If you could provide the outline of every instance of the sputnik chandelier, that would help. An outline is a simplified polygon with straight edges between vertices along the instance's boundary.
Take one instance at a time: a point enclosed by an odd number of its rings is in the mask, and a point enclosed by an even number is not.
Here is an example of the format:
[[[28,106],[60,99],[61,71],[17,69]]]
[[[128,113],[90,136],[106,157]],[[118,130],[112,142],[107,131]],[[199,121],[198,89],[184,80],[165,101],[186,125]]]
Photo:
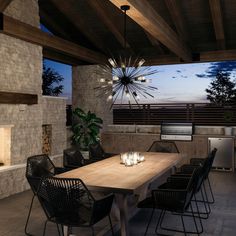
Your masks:
[[[124,100],[128,101],[130,108],[133,100],[139,106],[138,100],[142,97],[146,99],[155,97],[150,93],[158,88],[153,86],[147,85],[149,81],[146,77],[150,75],[154,74],[158,71],[153,69],[149,66],[142,66],[146,61],[142,58],[138,57],[132,58],[132,56],[122,56],[120,55],[118,59],[116,58],[109,58],[107,64],[101,66],[101,74],[106,73],[110,74],[112,71],[112,76],[109,80],[106,75],[106,78],[99,78],[100,86],[94,88],[96,91],[98,97],[102,96],[106,96],[108,101],[113,100],[110,108],[111,110],[118,98],[122,104]],[[120,7],[124,14],[124,47],[126,50],[126,18],[127,16],[126,11],[130,9],[130,7],[126,5]]]

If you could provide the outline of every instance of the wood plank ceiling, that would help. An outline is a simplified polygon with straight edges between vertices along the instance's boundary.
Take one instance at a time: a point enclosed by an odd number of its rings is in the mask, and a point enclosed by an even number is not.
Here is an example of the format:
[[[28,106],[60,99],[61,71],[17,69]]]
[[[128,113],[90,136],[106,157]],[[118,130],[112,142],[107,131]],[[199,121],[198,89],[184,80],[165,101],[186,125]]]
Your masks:
[[[118,55],[123,51],[124,39],[124,20],[120,5],[128,5],[132,8],[127,12],[128,16],[127,25],[127,51],[145,58],[148,64],[160,64],[183,63],[203,61],[230,60],[236,59],[236,0],[145,0],[66,0],[39,0],[41,22],[51,31],[54,35],[73,42],[81,46],[105,55],[108,57]],[[63,61],[63,57],[45,49],[45,56]],[[76,64],[76,60],[72,55],[71,60]],[[70,61],[69,57],[64,60]]]

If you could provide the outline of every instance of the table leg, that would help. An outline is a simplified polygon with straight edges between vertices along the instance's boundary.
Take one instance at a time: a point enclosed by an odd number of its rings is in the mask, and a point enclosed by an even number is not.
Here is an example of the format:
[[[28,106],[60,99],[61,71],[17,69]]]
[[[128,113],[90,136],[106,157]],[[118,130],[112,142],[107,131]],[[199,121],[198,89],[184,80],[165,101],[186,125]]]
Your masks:
[[[120,214],[120,218],[121,236],[129,236],[129,228],[128,223],[129,219],[128,210],[127,201],[128,195],[122,194],[116,194],[116,198],[117,204],[119,208]]]

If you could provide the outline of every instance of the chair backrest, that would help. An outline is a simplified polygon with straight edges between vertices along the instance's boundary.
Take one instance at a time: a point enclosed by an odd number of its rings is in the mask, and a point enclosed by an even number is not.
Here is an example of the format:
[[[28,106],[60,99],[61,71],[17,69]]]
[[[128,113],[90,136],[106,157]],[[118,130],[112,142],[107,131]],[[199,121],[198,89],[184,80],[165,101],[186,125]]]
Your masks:
[[[93,197],[83,182],[79,179],[71,179],[61,178],[50,177],[42,179],[37,194],[39,200],[49,220],[55,220],[59,224],[61,224],[69,226],[83,224],[89,224],[91,222],[94,199]]]
[[[200,166],[195,169],[194,170],[188,183],[188,185],[186,189],[187,193],[186,196],[185,207],[186,209],[189,205],[193,196],[198,190],[198,189],[202,182],[204,177],[204,167],[202,166]]]
[[[33,192],[36,193],[41,179],[43,177],[53,176],[55,173],[55,167],[53,163],[50,159],[46,154],[40,154],[42,155],[38,155],[32,156],[27,159],[26,172],[26,177],[30,185]]]
[[[80,167],[84,165],[84,159],[80,151],[78,150],[80,149],[74,148],[70,148],[63,151],[63,163],[64,167],[71,166],[75,166]]]
[[[170,141],[154,141],[148,150],[148,152],[156,152],[173,153],[179,153],[179,151],[175,143]]]
[[[89,147],[89,154],[91,159],[103,159],[104,157],[105,152],[104,151],[100,143],[94,143],[96,144],[91,144]]]
[[[208,155],[209,156],[205,159],[208,160],[207,163],[206,173],[205,178],[207,177],[212,167],[214,160],[217,150],[215,147]]]

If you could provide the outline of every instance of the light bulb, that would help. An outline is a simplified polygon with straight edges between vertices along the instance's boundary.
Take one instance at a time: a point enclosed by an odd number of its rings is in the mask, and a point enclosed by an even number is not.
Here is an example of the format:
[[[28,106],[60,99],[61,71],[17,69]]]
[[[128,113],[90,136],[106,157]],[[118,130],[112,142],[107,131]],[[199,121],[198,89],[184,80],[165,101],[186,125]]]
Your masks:
[[[119,79],[119,77],[115,75],[114,77],[113,75],[113,80],[116,81],[120,80]]]
[[[107,98],[108,101],[112,99],[114,97],[111,95],[110,94]]]
[[[138,67],[141,67],[145,62],[144,58],[143,60],[142,58],[138,63]]]
[[[109,58],[108,61],[111,65],[111,66],[115,68],[116,66],[115,61],[111,58]]]
[[[130,98],[130,96],[129,92],[126,92],[126,97],[129,98]]]

